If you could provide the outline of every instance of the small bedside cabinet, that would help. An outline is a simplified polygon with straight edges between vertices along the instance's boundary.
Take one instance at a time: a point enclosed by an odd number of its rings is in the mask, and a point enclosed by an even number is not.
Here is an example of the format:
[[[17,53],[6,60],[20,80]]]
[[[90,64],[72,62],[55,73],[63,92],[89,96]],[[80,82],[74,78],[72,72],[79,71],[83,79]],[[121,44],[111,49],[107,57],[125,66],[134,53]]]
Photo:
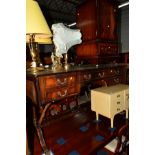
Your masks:
[[[128,118],[129,100],[129,86],[124,84],[117,84],[117,85],[106,87],[101,87],[94,89],[91,90],[91,110],[96,112],[96,118],[98,121],[98,115],[100,114],[111,119],[111,128],[113,128],[113,120],[115,115],[123,111],[124,109],[126,112],[126,118]]]

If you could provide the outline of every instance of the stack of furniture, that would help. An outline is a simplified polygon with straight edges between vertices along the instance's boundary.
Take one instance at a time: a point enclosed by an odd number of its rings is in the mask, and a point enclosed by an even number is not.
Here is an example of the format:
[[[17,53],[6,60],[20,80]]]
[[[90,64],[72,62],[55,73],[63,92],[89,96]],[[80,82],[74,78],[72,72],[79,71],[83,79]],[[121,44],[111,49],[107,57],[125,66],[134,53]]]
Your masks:
[[[72,67],[67,70],[56,70],[46,69],[36,73],[30,72],[27,71],[26,78],[26,91],[27,99],[31,102],[32,106],[33,114],[33,121],[39,140],[41,146],[44,153],[48,154],[50,151],[47,145],[46,140],[43,134],[43,129],[47,124],[52,122],[52,120],[72,111],[81,104],[81,100],[80,99],[82,95],[82,91],[94,89],[98,87],[105,86],[110,86],[115,85],[121,83],[125,83],[126,80],[124,71],[126,67],[126,64],[118,64],[119,60],[119,47],[117,33],[117,4],[112,0],[87,0],[77,8],[77,27],[81,30],[82,36],[82,44],[77,45],[76,54],[76,64],[90,64],[88,65],[80,65]]]
[[[119,48],[117,32],[117,19],[118,13],[117,4],[115,1],[111,0],[86,0],[86,1],[79,6],[78,5],[76,16],[77,18],[76,23],[77,21],[77,26],[80,30],[82,34],[82,44],[77,45],[76,54],[77,55],[76,62],[79,63],[97,64],[110,63],[115,63],[119,61]]]

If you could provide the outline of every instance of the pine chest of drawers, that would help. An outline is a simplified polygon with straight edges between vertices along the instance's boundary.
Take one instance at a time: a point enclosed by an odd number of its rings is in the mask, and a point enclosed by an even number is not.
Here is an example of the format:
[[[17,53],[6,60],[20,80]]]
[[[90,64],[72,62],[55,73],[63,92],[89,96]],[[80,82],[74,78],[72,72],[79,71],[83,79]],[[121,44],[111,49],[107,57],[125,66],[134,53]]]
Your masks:
[[[102,87],[91,90],[91,110],[96,112],[96,118],[98,121],[98,115],[100,114],[111,119],[111,128],[113,128],[113,120],[115,115],[123,111],[124,109],[126,112],[126,118],[128,118],[129,100],[129,89],[128,85],[122,84],[118,84],[113,86],[107,87]]]

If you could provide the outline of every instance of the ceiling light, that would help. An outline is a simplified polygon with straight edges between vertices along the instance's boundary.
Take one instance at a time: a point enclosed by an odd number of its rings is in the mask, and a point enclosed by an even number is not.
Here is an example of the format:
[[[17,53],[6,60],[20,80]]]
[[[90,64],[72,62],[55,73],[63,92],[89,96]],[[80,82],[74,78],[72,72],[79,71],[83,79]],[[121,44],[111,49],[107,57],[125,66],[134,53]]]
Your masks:
[[[119,5],[118,4],[118,8],[122,8],[123,7],[129,5],[129,2],[124,2],[126,3],[123,3]]]

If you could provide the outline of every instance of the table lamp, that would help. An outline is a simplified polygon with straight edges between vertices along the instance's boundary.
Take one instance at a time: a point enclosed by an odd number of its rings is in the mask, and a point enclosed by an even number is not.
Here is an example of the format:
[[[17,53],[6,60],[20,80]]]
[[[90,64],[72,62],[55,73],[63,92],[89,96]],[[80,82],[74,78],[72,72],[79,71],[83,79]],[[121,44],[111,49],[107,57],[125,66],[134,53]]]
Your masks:
[[[45,43],[45,41],[50,41],[48,40],[52,35],[50,28],[49,28],[44,16],[43,15],[38,3],[36,1],[32,0],[26,0],[26,42],[28,43],[30,51],[30,56],[31,54],[32,60],[31,67],[28,69],[26,69],[35,72],[37,72],[44,69],[44,68],[40,60],[38,49],[38,43]]]

